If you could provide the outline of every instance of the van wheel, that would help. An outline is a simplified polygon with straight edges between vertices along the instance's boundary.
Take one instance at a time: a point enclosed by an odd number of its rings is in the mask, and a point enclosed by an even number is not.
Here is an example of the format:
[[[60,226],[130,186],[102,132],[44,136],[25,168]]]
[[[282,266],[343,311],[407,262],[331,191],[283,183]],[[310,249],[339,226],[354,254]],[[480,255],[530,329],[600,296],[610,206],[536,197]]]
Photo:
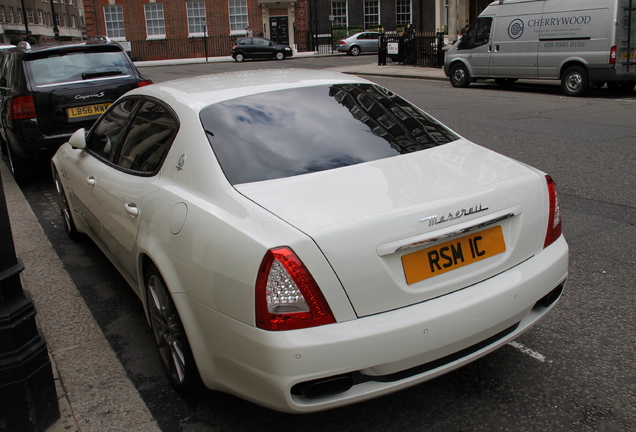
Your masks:
[[[568,68],[562,77],[561,82],[562,89],[566,95],[576,97],[584,95],[587,91],[589,86],[588,74],[585,68],[578,66],[573,66]]]
[[[618,82],[607,82],[608,89],[613,92],[611,93],[618,94],[627,94],[631,92],[636,86],[636,81],[622,81]]]
[[[450,72],[450,80],[451,84],[455,87],[459,87],[464,88],[469,86],[470,82],[470,75],[465,65],[461,63],[457,63],[451,67]]]

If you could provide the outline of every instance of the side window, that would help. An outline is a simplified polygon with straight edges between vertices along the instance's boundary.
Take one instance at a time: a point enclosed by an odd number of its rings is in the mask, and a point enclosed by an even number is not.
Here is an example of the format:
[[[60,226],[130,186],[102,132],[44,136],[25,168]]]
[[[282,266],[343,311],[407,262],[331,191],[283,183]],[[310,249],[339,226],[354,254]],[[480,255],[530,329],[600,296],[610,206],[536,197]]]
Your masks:
[[[470,49],[487,44],[490,38],[490,34],[492,23],[492,17],[484,17],[482,18],[478,18],[470,27],[467,33],[460,42],[459,49]]]
[[[176,119],[168,109],[154,101],[145,101],[138,111],[133,120],[121,147],[119,154],[115,163],[123,168],[148,173],[156,171],[168,150],[178,128]]]
[[[87,142],[87,149],[101,158],[108,160],[112,160],[114,153],[125,130],[131,116],[139,102],[139,99],[126,99],[119,103],[104,116],[99,121],[93,128]]]

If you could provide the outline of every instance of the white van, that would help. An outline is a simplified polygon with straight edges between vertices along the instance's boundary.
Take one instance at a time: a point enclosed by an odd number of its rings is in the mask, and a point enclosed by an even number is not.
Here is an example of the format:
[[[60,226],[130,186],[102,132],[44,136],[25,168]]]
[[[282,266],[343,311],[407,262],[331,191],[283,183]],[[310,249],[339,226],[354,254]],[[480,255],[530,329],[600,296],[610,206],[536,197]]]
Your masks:
[[[498,84],[506,86],[519,79],[559,79],[564,92],[571,96],[582,96],[589,87],[599,87],[607,83],[609,88],[619,93],[632,91],[636,84],[636,0],[499,0],[492,3],[482,12],[463,37],[448,50],[444,66],[445,73],[454,87],[465,87],[478,79],[495,79]]]

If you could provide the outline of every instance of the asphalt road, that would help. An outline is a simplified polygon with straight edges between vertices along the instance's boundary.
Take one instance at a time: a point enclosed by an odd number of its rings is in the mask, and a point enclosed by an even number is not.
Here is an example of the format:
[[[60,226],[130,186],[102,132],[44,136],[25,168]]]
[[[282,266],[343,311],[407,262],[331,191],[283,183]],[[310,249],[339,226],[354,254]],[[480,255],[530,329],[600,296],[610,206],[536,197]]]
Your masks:
[[[556,431],[636,431],[636,303],[634,293],[636,265],[636,94],[620,98],[600,89],[584,99],[564,97],[557,84],[527,84],[504,90],[489,84],[472,85],[469,89],[453,89],[448,82],[386,78],[372,78],[420,106],[466,138],[551,173],[557,183],[563,207],[564,231],[571,248],[569,282],[561,301],[550,315],[512,344],[455,372],[393,395],[328,412],[299,416],[277,413],[227,395],[212,392],[196,399],[184,399],[174,392],[165,378],[139,301],[96,246],[86,238],[75,243],[66,238],[57,209],[50,179],[22,188],[47,235],[129,375],[164,431],[272,431],[276,430],[333,431]],[[331,67],[343,61],[375,61],[367,55],[356,58],[336,56],[275,62],[216,63],[197,65],[143,68],[142,72],[157,82],[188,75],[258,67]]]

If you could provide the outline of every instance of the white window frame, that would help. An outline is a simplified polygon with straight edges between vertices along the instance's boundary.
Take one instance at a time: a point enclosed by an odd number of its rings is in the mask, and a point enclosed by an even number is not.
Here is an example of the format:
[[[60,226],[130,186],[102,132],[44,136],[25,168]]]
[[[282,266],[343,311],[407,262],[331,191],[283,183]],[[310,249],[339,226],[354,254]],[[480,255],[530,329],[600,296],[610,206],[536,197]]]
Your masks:
[[[165,25],[163,3],[159,2],[155,2],[151,3],[144,3],[144,13],[147,38],[148,40],[157,39],[166,39]]]
[[[186,3],[186,9],[188,25],[188,33],[189,37],[202,37],[206,35],[207,31],[205,0],[188,0]],[[202,26],[202,31],[195,31],[201,29]]]
[[[123,6],[119,3],[114,5],[104,5],[103,11],[106,29],[106,36],[115,41],[126,41],[125,32],[125,24],[123,12]]]
[[[231,35],[238,34],[246,34],[246,30],[249,25],[248,16],[248,7],[247,0],[228,0],[230,32]]]
[[[380,0],[363,0],[364,31],[369,31],[373,27],[377,27],[381,24],[380,9]],[[373,12],[377,11],[377,13],[369,13],[371,8],[373,8]],[[376,21],[373,17],[377,17],[377,23]]]
[[[45,24],[45,17],[43,11],[40,9],[38,9],[37,12],[38,20],[38,24],[43,25]]]
[[[412,23],[412,11],[413,9],[412,4],[412,0],[396,0],[396,25],[404,25]],[[400,16],[404,17],[408,14],[408,19],[405,23],[400,20]],[[408,8],[408,12],[405,12],[406,8]]]
[[[332,0],[331,5],[331,13],[333,17],[333,26],[343,27],[348,28],[348,0]],[[338,14],[336,13],[342,9],[341,7],[336,8],[333,6],[336,4],[344,4],[344,15]]]

